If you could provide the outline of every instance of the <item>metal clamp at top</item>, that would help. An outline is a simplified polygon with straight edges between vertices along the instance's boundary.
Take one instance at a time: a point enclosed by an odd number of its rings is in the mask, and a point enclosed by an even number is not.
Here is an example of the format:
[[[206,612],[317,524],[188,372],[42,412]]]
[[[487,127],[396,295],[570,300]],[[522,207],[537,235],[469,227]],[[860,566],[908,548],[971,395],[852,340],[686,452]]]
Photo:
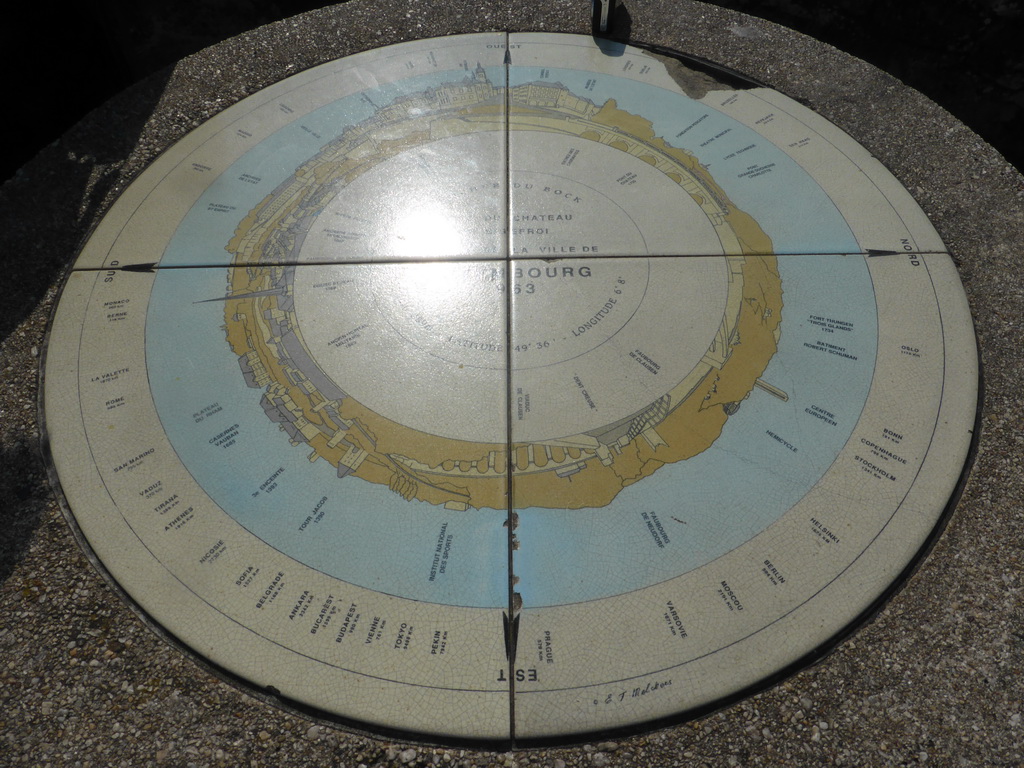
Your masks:
[[[615,0],[592,0],[592,22],[594,34],[604,34],[608,32],[610,27],[614,9]]]

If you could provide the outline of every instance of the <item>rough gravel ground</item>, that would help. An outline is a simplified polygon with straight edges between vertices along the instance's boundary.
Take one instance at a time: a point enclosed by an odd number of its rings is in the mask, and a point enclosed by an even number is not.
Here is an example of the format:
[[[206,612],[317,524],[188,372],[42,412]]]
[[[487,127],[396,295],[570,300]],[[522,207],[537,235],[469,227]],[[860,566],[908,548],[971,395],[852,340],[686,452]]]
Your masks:
[[[166,144],[239,97],[300,67],[364,47],[427,34],[480,27],[585,29],[578,3],[523,1],[484,12],[461,0],[439,9],[421,2],[353,2],[272,26],[205,52],[100,109],[0,188],[3,315],[0,328],[0,766],[422,766],[820,766],[1024,766],[1024,566],[1024,408],[1021,324],[1024,320],[1024,179],[995,152],[948,114],[886,76],[821,44],[730,12],[688,2],[633,2],[631,21],[635,35],[719,59],[807,101],[849,131],[884,161],[915,195],[955,254],[973,309],[987,377],[979,454],[960,505],[932,553],[881,613],[820,663],[773,688],[704,719],[644,734],[554,749],[499,751],[436,747],[361,735],[280,710],[228,684],[142,623],[79,549],[48,487],[40,454],[36,378],[47,319],[62,274],[84,233],[125,182]]]

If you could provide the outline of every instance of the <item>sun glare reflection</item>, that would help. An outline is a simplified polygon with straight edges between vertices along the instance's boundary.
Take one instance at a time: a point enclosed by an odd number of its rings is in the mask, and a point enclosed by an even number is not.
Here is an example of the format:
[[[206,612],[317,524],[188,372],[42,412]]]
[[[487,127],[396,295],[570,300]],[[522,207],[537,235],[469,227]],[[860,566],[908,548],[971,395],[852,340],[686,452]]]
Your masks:
[[[423,317],[432,326],[449,319],[446,315],[465,312],[465,303],[479,303],[479,297],[475,295],[472,275],[467,265],[460,263],[431,263],[395,267],[393,280],[404,311]]]
[[[459,223],[451,211],[441,205],[430,205],[408,210],[399,215],[391,230],[390,251],[395,257],[441,257],[461,254],[466,246]]]

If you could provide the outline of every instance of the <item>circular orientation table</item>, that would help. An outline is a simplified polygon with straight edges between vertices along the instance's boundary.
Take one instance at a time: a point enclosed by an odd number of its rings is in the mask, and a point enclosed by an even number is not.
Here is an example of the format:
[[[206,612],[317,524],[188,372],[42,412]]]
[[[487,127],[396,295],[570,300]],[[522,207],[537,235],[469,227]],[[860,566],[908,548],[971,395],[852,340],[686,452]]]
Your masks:
[[[130,185],[91,234],[66,280],[51,329],[45,368],[45,422],[57,474],[74,520],[108,573],[153,620],[205,659],[263,691],[334,718],[446,740],[556,740],[698,714],[769,684],[827,649],[883,600],[938,530],[967,460],[978,396],[977,354],[967,300],[946,247],[910,195],[859,143],[803,105],[740,74],[668,51],[568,34],[493,32],[416,40],[370,50],[305,70],[237,102],[173,145]]]

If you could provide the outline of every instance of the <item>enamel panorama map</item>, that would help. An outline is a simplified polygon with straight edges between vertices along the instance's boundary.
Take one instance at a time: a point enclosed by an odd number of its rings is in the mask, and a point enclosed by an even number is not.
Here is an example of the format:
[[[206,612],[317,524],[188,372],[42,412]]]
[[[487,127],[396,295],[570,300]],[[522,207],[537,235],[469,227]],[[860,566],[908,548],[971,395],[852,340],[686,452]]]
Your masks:
[[[66,502],[89,547],[135,603],[196,653],[256,688],[345,721],[448,739],[556,739],[683,716],[747,693],[829,644],[883,597],[938,527],[966,460],[977,398],[977,363],[970,316],[952,259],[913,199],[877,161],[837,128],[779,93],[648,51],[576,36],[495,33],[422,40],[356,55],[295,75],[229,108],[166,152],[128,188],[87,242],[69,275],[52,328],[45,368],[45,423]]]

